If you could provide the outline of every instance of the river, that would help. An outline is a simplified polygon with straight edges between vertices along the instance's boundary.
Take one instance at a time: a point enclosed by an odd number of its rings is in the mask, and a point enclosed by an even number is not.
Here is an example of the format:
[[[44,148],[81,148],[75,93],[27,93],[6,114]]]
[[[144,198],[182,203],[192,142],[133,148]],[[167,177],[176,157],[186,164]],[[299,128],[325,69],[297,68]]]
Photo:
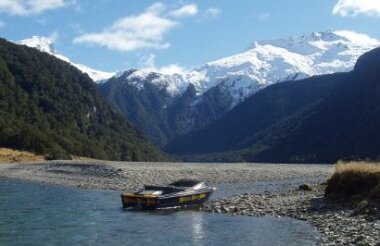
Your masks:
[[[0,179],[0,245],[169,245],[293,245],[316,245],[317,231],[310,225],[305,222],[287,218],[231,216],[188,210],[148,212],[125,211],[121,208],[120,191],[78,189],[6,179]],[[222,188],[227,192],[229,185]]]

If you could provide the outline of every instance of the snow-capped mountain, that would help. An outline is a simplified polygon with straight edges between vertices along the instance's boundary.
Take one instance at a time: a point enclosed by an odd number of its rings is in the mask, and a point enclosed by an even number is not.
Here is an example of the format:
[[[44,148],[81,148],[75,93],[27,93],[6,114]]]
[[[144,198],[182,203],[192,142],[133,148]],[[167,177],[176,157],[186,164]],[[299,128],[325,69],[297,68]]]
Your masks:
[[[338,72],[343,72],[352,70],[356,61],[360,55],[380,45],[380,41],[371,38],[365,35],[347,31],[328,31],[324,32],[317,32],[301,36],[275,40],[254,42],[250,47],[241,53],[205,64],[182,74],[166,75],[158,73],[150,73],[139,70],[128,70],[113,77],[103,84],[99,84],[99,90],[136,126],[140,129],[156,143],[162,146],[179,136],[193,130],[202,128],[218,119],[227,112],[256,92],[272,84],[290,80],[299,80],[310,76]]]
[[[62,55],[58,54],[54,47],[53,41],[50,38],[37,36],[33,36],[32,38],[21,40],[17,42],[18,44],[25,45],[29,47],[35,48],[43,52],[45,52],[58,58],[69,63],[77,68],[84,73],[88,74],[89,77],[96,82],[101,81],[103,81],[110,78],[116,74],[114,73],[101,71],[94,69],[82,64],[78,64],[73,62],[68,58]]]
[[[228,90],[233,99],[231,108],[257,91],[271,84],[289,80],[296,80],[315,75],[327,74],[352,70],[356,61],[360,55],[380,45],[380,41],[361,34],[349,31],[327,31],[325,32],[314,32],[308,35],[275,40],[254,42],[248,49],[241,53],[215,61],[207,63],[184,74],[168,75],[161,75],[157,74],[151,82],[167,89],[168,94],[176,96],[184,92],[189,84],[193,84],[199,96],[214,86],[221,86]],[[129,75],[131,79],[138,77],[145,82],[149,74],[141,71],[137,71]],[[134,83],[138,87],[143,89],[143,84]]]
[[[197,87],[201,93],[218,84],[223,81],[234,99],[233,106],[240,102],[258,90],[271,84],[288,80],[296,80],[315,75],[327,74],[352,70],[359,56],[368,51],[379,46],[380,42],[365,35],[347,31],[329,31],[325,32],[316,32],[298,37],[294,37],[270,41],[255,42],[249,49],[239,54],[208,63],[194,70],[205,75],[204,79],[198,82]]]
[[[17,42],[19,44],[38,49],[39,51],[48,53],[52,55],[54,55],[57,53],[55,49],[54,48],[53,42],[50,38],[37,36],[33,36],[32,38],[21,40]]]

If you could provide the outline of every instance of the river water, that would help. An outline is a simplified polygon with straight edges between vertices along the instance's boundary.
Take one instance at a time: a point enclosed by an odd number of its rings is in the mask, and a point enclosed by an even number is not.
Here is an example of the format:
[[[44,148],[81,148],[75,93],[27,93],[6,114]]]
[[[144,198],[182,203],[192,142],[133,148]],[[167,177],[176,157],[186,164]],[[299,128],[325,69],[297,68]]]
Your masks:
[[[169,245],[288,245],[316,245],[317,231],[307,223],[293,219],[285,218],[232,216],[208,213],[193,210],[148,212],[125,211],[121,207],[120,192],[112,191],[77,189],[5,179],[0,179],[0,245]],[[237,187],[224,186],[225,193]]]

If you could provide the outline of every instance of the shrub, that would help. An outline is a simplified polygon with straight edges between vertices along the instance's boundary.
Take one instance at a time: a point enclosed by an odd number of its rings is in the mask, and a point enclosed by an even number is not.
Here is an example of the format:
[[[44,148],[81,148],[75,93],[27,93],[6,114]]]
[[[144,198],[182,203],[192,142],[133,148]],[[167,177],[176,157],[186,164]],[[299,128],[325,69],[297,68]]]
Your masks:
[[[312,187],[308,184],[302,184],[299,186],[299,190],[307,191],[311,191],[312,189]]]
[[[68,160],[72,159],[70,155],[62,149],[56,147],[52,149],[48,151],[48,152],[45,156],[45,160]]]
[[[353,162],[349,163],[339,162],[335,167],[335,171],[331,178],[327,182],[327,186],[325,190],[325,195],[332,198],[343,199],[347,199],[372,197],[380,197],[380,164],[373,163],[357,162]]]

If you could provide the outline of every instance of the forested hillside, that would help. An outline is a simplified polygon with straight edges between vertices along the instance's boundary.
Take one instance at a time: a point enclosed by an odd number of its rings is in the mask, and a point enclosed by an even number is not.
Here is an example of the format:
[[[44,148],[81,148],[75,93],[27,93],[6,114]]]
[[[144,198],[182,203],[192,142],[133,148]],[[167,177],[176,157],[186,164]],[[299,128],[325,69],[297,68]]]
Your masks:
[[[0,146],[17,149],[26,150],[45,155],[49,158],[69,158],[74,155],[103,159],[118,160],[163,160],[162,154],[151,144],[133,127],[127,121],[124,117],[114,110],[98,92],[95,85],[89,77],[67,63],[47,54],[25,46],[16,45],[1,39],[0,46]]]

